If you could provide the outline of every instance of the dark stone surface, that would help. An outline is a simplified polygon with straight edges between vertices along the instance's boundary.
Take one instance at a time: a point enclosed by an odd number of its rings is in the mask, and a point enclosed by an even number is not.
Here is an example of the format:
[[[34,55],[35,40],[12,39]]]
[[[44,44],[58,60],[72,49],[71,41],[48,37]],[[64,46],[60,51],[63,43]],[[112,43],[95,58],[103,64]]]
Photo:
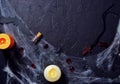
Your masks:
[[[3,71],[3,69],[6,65],[6,60],[4,56],[2,51],[0,51],[0,60],[1,58],[0,63],[0,82],[1,84],[5,84],[6,83],[5,79],[7,78],[6,75],[7,77],[6,72]]]
[[[100,33],[102,31],[103,27],[102,15],[104,11],[112,5],[112,4],[116,2],[113,0],[35,0],[37,1],[31,0],[11,0],[11,2],[16,11],[24,20],[28,25],[31,30],[36,33],[39,31],[43,33],[45,39],[54,46],[57,47],[62,47],[63,51],[69,55],[77,56],[81,56],[82,51],[85,47],[90,45],[93,44],[93,43]],[[118,16],[117,18],[113,15],[109,14],[107,18],[107,27],[106,31],[100,40],[100,41],[104,41],[109,43],[110,44],[112,42],[116,32],[116,27],[118,19]],[[106,48],[100,48],[96,47],[91,54],[95,54],[105,49]],[[117,0],[116,3],[118,4]]]
[[[16,11],[23,19],[28,25],[31,30],[35,33],[36,33],[39,31],[41,31],[43,33],[45,40],[56,47],[56,48],[61,47],[63,52],[64,52],[68,55],[77,56],[82,56],[81,53],[84,48],[88,45],[94,44],[93,43],[100,33],[102,31],[103,27],[102,15],[104,11],[108,8],[114,3],[115,3],[115,5],[119,4],[118,1],[110,0],[35,0],[10,0],[13,7]],[[109,14],[106,21],[106,25],[107,27],[106,31],[100,40],[101,41],[108,42],[108,44],[112,44],[110,43],[112,42],[116,32],[116,28],[118,21],[118,17],[114,16],[116,15]],[[106,48],[103,48],[95,47],[91,54],[96,54],[101,51],[105,49]],[[119,13],[118,8],[118,7],[114,8],[111,10]],[[1,61],[1,63],[2,69],[6,64],[5,62]],[[71,71],[74,71],[74,67],[70,67]],[[1,55],[1,59],[5,59],[6,58],[2,58],[2,53]],[[48,46],[44,46],[45,48],[50,47]],[[0,75],[4,77],[6,76],[2,75]],[[74,65],[77,66],[77,65],[78,64]],[[1,72],[2,74],[4,73],[2,72]]]

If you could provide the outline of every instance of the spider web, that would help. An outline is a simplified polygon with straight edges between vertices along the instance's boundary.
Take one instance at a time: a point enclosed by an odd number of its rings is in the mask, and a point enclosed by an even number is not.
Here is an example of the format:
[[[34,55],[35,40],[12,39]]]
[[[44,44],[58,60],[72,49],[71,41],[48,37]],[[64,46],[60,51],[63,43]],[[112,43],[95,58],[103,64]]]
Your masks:
[[[14,48],[12,49],[6,50],[5,49],[4,54],[7,59],[7,64],[5,68],[3,69],[7,74],[6,84],[48,84],[50,83],[46,81],[43,76],[43,73],[46,66],[52,64],[58,65],[61,69],[63,74],[61,79],[59,80],[57,84],[62,84],[60,83],[67,84],[74,84],[72,83],[79,84],[87,83],[104,82],[102,83],[120,82],[120,78],[118,77],[114,78],[114,79],[107,77],[104,78],[104,77],[97,76],[96,73],[92,67],[92,66],[89,66],[89,62],[86,61],[89,59],[85,58],[75,57],[69,57],[65,54],[61,52],[55,48],[53,46],[43,39],[37,44],[35,44],[31,41],[32,39],[35,35],[28,27],[24,22],[20,16],[18,16],[14,9],[10,4],[8,0],[0,0],[0,8],[1,16],[0,23],[3,24],[3,28],[0,29],[1,31],[9,34],[13,36],[16,42],[16,44]],[[92,57],[95,57],[95,59],[93,63],[93,66],[95,65],[97,69],[101,69],[101,70],[105,71],[110,74],[110,72],[114,63],[115,59],[116,56],[117,58],[119,53],[120,37],[119,32],[117,32],[114,40],[112,44],[112,45],[102,52]],[[66,60],[67,58],[72,59],[72,63],[67,63]],[[119,67],[118,69],[120,69],[120,67],[119,68],[120,64],[115,66]],[[51,3],[53,1],[51,0],[52,1],[48,3]],[[118,29],[120,29],[119,27],[118,25]],[[51,4],[47,5],[49,6]],[[44,47],[47,46],[46,48]]]

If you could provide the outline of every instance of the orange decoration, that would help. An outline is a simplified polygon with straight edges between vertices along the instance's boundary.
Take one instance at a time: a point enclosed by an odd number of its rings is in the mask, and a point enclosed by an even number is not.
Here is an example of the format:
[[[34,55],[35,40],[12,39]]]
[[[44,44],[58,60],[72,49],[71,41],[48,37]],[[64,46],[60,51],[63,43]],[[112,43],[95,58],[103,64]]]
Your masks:
[[[12,36],[8,34],[3,33],[1,34],[0,35],[0,49],[8,49],[13,47],[15,43],[15,42]]]

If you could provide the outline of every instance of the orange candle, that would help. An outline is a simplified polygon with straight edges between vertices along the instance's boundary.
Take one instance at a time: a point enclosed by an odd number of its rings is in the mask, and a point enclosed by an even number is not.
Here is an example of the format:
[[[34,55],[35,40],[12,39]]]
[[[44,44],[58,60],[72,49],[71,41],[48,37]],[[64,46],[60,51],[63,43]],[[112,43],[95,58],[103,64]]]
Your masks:
[[[0,49],[8,49],[13,47],[15,43],[15,42],[12,36],[8,34],[3,33],[1,34],[0,35]]]

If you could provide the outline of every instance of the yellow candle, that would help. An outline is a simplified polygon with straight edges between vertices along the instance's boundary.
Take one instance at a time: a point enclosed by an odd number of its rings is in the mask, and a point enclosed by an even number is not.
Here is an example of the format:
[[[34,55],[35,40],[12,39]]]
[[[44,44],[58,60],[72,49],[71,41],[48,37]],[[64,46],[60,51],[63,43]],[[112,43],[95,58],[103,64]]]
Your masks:
[[[14,40],[10,35],[2,33],[1,35],[0,33],[0,49],[5,49],[12,48],[14,45]]]
[[[61,71],[59,67],[55,65],[50,65],[46,67],[44,71],[44,76],[47,81],[51,82],[55,82],[59,80],[61,76]]]

